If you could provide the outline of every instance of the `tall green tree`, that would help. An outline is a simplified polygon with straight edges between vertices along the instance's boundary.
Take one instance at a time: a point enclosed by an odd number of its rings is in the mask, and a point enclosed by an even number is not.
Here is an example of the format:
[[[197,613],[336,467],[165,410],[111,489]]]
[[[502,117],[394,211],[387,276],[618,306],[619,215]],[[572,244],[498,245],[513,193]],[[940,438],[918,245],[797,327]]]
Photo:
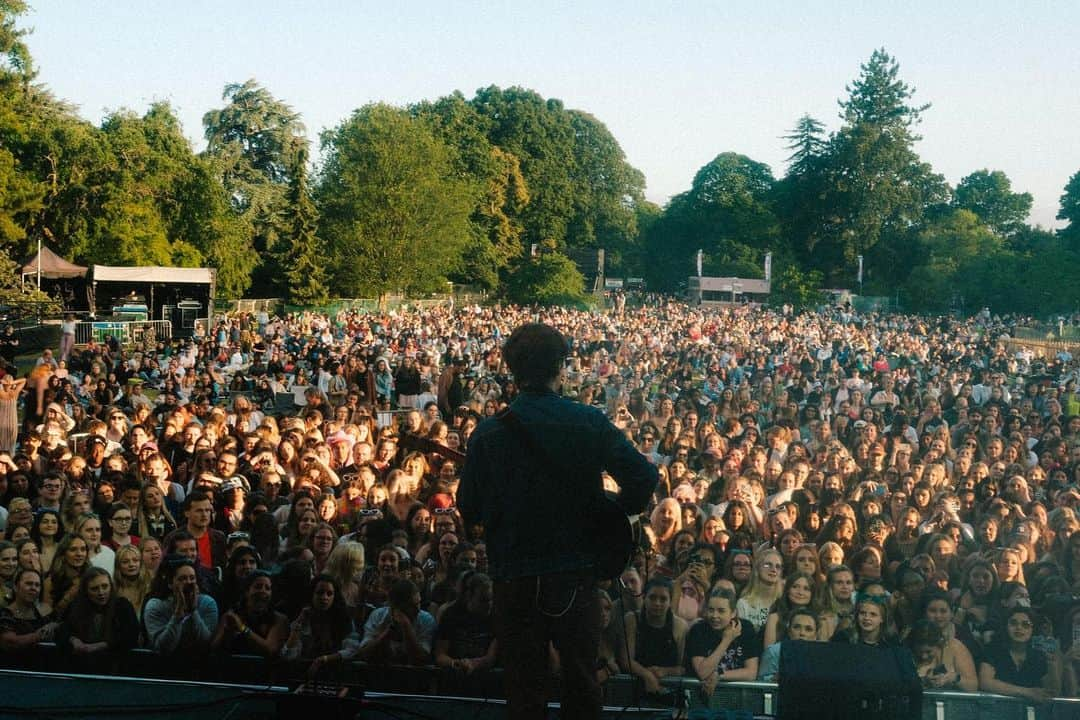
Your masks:
[[[826,180],[821,198],[820,237],[811,254],[813,265],[824,272],[827,282],[850,284],[855,280],[856,256],[863,253],[869,283],[885,285],[902,278],[903,269],[911,266],[915,249],[911,234],[929,207],[948,201],[948,185],[915,153],[914,144],[920,138],[914,131],[928,105],[913,104],[914,89],[899,78],[899,64],[882,49],[874,52],[848,90],[848,97],[840,102],[843,125],[830,142],[825,168]]]
[[[1069,224],[1059,232],[1061,236],[1072,247],[1080,249],[1080,172],[1076,172],[1069,180],[1060,199],[1060,209],[1056,217],[1059,220],[1065,221]]]
[[[17,19],[28,11],[28,4],[23,0],[0,0],[0,90],[8,90],[14,85],[24,85],[30,82],[36,75],[31,55],[24,39],[28,31],[18,27]]]
[[[576,161],[574,153],[574,131],[568,114],[560,101],[553,99],[546,100],[533,91],[517,87],[505,89],[492,86],[478,90],[471,103],[486,124],[488,140],[494,145],[512,154],[519,159],[520,167],[532,200],[522,209],[520,217],[524,231],[522,242],[526,248],[536,244],[555,249],[566,247],[571,220],[574,214],[576,188],[573,181]]]
[[[644,200],[645,179],[641,172],[629,164],[621,147],[606,125],[590,114],[576,110],[567,110],[574,135],[573,152],[575,159],[573,178],[575,205],[569,228],[568,245],[573,247],[604,248],[613,265],[619,265],[624,254],[631,251],[638,239],[635,206]]]
[[[826,152],[828,148],[828,138],[825,132],[825,125],[807,113],[798,119],[795,126],[788,135],[782,137],[789,142],[786,147],[792,152],[787,159],[790,174],[802,174],[813,171],[817,168],[820,159]]]
[[[309,193],[307,178],[307,150],[299,149],[294,156],[296,167],[292,170],[286,213],[281,242],[286,248],[281,263],[288,281],[288,297],[291,303],[299,305],[322,305],[328,301],[327,270],[325,248],[316,233],[318,217],[316,209]]]
[[[21,0],[0,0],[0,246],[21,251],[23,241],[27,235],[27,226],[42,207],[46,186],[25,167],[26,156],[21,150],[29,131],[25,115],[28,97],[35,92],[30,84],[35,75],[32,59],[25,41],[26,30],[18,27],[18,18],[27,11],[27,4]]]
[[[517,87],[505,89],[492,86],[478,91],[470,102],[486,124],[488,141],[518,159],[531,200],[518,214],[524,231],[521,240],[524,249],[534,244],[554,250],[602,247],[610,251],[616,262],[638,239],[634,205],[643,200],[644,176],[627,162],[625,154],[607,127],[595,117],[584,112],[568,109],[558,99],[545,99],[533,91]]]
[[[1014,193],[1011,189],[1011,182],[1004,172],[999,170],[991,171],[984,169],[969,174],[960,181],[954,191],[953,205],[972,212],[996,233],[1004,237],[1012,236],[1025,227],[1025,222],[1033,204],[1033,196],[1029,193]]]
[[[253,79],[225,86],[222,97],[226,102],[224,107],[208,111],[203,118],[207,147],[205,153],[213,162],[233,208],[247,226],[249,251],[258,261],[253,281],[258,293],[274,293],[282,290],[280,280],[283,276],[277,262],[281,255],[278,243],[287,201],[292,169],[296,167],[294,153],[307,147],[305,129],[298,114],[289,105],[278,99]]]
[[[490,289],[495,288],[505,276],[511,263],[523,253],[523,224],[520,215],[531,199],[518,157],[508,150],[492,144],[488,138],[489,124],[459,91],[433,102],[423,102],[409,107],[411,115],[431,123],[437,136],[454,150],[454,165],[462,175],[471,178],[483,189],[471,217],[473,236],[465,251],[461,268],[450,276],[456,280],[469,283],[478,283]]]
[[[786,148],[790,151],[787,174],[774,186],[773,206],[781,226],[782,243],[776,249],[791,255],[802,265],[810,265],[815,248],[834,218],[823,212],[822,201],[826,194],[829,142],[823,123],[806,114],[800,118],[789,134],[782,138],[788,141]]]
[[[547,306],[557,305],[582,307],[586,306],[585,279],[572,260],[557,252],[546,252],[535,258],[524,258],[509,278],[506,289],[506,295],[509,300],[522,304],[537,304]]]
[[[322,135],[324,162],[316,199],[320,215],[319,234],[327,244],[335,269],[335,288],[344,295],[375,294],[382,298],[394,290],[430,291],[441,287],[450,272],[460,266],[462,253],[473,235],[469,219],[482,190],[456,172],[452,149],[438,139],[429,124],[415,118],[406,111],[383,104],[372,104],[355,111],[347,121]]]
[[[779,237],[779,225],[771,207],[774,179],[770,168],[743,155],[727,152],[719,155],[697,172],[690,190],[673,198],[665,210],[663,217],[651,226],[645,242],[648,264],[646,275],[652,287],[674,290],[693,273],[695,252],[703,249],[703,269],[706,275],[761,277],[764,252],[775,248]]]
[[[973,212],[963,209],[955,209],[936,220],[925,224],[919,232],[918,243],[925,254],[920,263],[915,266],[907,280],[905,295],[910,298],[910,306],[919,310],[941,310],[952,306],[955,295],[962,295],[961,279],[977,258],[994,256],[1004,250],[1004,242]]]
[[[103,197],[86,258],[105,263],[140,265],[198,265],[202,260],[202,253],[191,239],[177,236],[176,226],[190,209],[183,199],[182,189],[190,180],[190,174],[197,160],[175,114],[167,103],[154,103],[143,117],[128,111],[119,111],[107,117],[101,128],[109,150],[107,172],[99,188]]]

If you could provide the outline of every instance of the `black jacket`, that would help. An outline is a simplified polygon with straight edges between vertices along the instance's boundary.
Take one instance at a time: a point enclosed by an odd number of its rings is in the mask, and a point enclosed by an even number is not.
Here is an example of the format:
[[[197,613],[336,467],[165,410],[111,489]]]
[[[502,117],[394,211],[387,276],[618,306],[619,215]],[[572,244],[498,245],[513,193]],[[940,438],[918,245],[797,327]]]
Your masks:
[[[500,420],[491,417],[480,424],[469,439],[467,457],[456,499],[466,525],[483,524],[491,574],[497,580],[587,568],[595,562],[588,538],[588,507],[603,493],[601,471],[608,471],[620,486],[619,505],[629,514],[642,512],[658,482],[657,470],[600,411],[551,393],[523,392],[511,405],[538,452],[529,452]]]

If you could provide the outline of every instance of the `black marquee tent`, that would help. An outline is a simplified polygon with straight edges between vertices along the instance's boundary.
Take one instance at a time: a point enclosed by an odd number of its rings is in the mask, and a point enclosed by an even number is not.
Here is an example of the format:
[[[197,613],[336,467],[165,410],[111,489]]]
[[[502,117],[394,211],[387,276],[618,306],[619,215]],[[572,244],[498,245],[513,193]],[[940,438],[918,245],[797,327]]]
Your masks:
[[[88,268],[74,264],[62,258],[46,246],[42,245],[40,251],[22,264],[21,273],[25,282],[28,276],[35,278],[40,271],[41,279],[64,279],[85,278]]]
[[[79,310],[90,309],[87,280],[88,268],[69,262],[44,245],[41,245],[39,252],[24,261],[19,269],[24,283],[32,283],[51,295],[60,299],[66,309]]]

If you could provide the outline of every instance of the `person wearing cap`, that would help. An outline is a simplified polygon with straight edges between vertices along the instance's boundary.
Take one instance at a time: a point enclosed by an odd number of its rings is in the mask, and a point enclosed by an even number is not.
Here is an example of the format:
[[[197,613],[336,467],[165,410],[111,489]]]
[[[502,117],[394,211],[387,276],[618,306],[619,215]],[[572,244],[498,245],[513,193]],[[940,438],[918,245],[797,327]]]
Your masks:
[[[602,700],[595,672],[600,636],[596,573],[587,530],[591,505],[602,497],[602,471],[609,471],[622,488],[617,502],[626,513],[641,513],[658,483],[658,471],[599,410],[560,397],[561,371],[570,349],[564,337],[551,326],[531,322],[515,329],[502,350],[521,392],[510,408],[518,423],[516,430],[499,416],[484,420],[471,435],[457,499],[466,526],[483,525],[490,572],[495,581],[495,616],[500,649],[505,654],[509,715],[525,719],[547,717],[545,684],[549,642],[554,642],[562,663],[562,705],[567,716],[598,717]],[[544,458],[563,467],[541,467]]]
[[[339,430],[326,438],[326,443],[331,452],[331,467],[338,470],[348,465],[352,455],[352,450],[354,442],[353,436],[343,430]]]
[[[102,436],[91,432],[86,438],[84,454],[87,465],[87,472],[96,478],[100,478],[106,457],[106,449],[109,442]]]
[[[237,475],[223,481],[217,489],[216,508],[215,514],[214,527],[227,535],[240,530],[243,521],[246,491],[246,480]]]

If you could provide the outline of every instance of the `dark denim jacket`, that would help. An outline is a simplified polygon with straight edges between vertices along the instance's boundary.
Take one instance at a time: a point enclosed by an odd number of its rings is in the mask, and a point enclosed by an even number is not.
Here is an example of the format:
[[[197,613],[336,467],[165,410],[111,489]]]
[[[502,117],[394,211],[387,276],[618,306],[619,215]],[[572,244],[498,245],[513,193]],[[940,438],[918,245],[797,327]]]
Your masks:
[[[657,470],[600,411],[552,393],[526,393],[520,394],[511,407],[541,453],[548,457],[547,467],[535,467],[540,463],[496,417],[481,422],[469,439],[467,456],[456,500],[467,526],[478,523],[484,525],[490,574],[496,579],[508,579],[588,568],[594,561],[586,537],[586,507],[602,493],[601,471],[607,470],[620,485],[619,503],[628,514],[642,513],[658,481]]]

